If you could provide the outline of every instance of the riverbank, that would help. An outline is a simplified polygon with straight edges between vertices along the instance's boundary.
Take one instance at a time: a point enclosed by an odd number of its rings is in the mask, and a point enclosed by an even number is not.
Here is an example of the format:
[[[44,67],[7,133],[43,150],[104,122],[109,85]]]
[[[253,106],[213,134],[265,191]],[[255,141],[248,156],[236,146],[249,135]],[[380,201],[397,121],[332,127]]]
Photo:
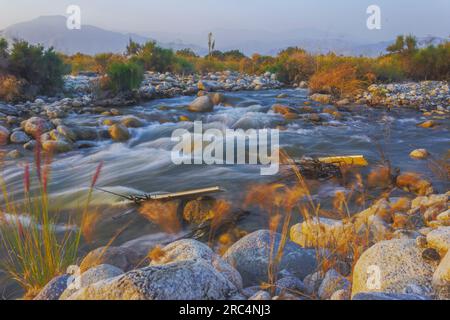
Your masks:
[[[35,299],[40,300],[148,300],[170,299],[195,300],[308,300],[312,299],[335,300],[418,300],[449,299],[450,242],[449,193],[411,198],[394,198],[382,199],[369,208],[347,219],[340,220],[312,218],[291,227],[289,239],[284,243],[281,234],[267,230],[258,230],[237,241],[221,256],[199,241],[188,239],[179,240],[162,246],[143,237],[116,247],[111,246],[96,249],[85,256],[80,265],[70,270],[77,270],[75,275],[66,274],[53,279]],[[339,241],[348,248],[362,247],[363,252],[339,250]],[[274,261],[273,252],[281,252],[282,258]],[[270,270],[275,271],[275,277],[269,282]]]

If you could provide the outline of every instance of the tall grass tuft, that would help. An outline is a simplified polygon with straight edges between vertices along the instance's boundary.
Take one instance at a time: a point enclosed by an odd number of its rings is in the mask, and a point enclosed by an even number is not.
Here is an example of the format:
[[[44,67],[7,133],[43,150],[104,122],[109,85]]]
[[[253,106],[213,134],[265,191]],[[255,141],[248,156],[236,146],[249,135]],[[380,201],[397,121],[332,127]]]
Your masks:
[[[80,228],[75,225],[75,221],[69,221],[64,224],[58,224],[57,220],[49,210],[49,199],[47,187],[49,181],[51,164],[50,155],[46,155],[42,166],[40,147],[37,147],[35,157],[35,176],[31,174],[30,166],[26,163],[24,171],[24,201],[17,205],[9,194],[8,188],[4,180],[0,179],[0,185],[5,201],[5,206],[0,212],[0,243],[2,258],[0,262],[0,267],[26,291],[25,298],[32,298],[54,277],[65,273],[68,266],[76,263],[77,255],[82,233]],[[101,169],[99,164],[89,192],[89,200],[91,197],[92,191]],[[36,191],[30,190],[33,182],[37,183]]]

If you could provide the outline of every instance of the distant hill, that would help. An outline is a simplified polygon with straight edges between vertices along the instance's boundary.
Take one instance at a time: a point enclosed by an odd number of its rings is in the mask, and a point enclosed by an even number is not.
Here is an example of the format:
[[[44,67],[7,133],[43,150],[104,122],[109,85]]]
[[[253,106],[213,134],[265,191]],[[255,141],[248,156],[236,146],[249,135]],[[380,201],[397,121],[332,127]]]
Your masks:
[[[89,25],[82,25],[81,30],[69,30],[66,26],[66,18],[63,16],[43,16],[33,20],[12,25],[1,31],[0,36],[9,40],[18,39],[22,39],[34,44],[41,44],[45,47],[53,47],[58,51],[68,54],[73,54],[79,52],[87,54],[95,54],[105,52],[109,52],[120,53],[124,52],[130,38],[139,43],[143,43],[152,39],[148,37],[127,33],[122,33],[105,30],[101,28]],[[200,50],[197,46],[185,44],[177,41],[172,43],[158,43],[160,46],[177,50],[189,47]]]
[[[81,30],[70,30],[66,28],[66,18],[62,16],[42,16],[31,21],[15,24],[0,32],[0,35],[10,40],[17,38],[26,40],[31,43],[36,44],[40,43],[46,47],[53,47],[58,51],[68,54],[73,54],[79,52],[87,54],[95,54],[103,52],[123,53],[130,38],[141,44],[154,38],[161,47],[177,50],[188,48],[201,55],[207,54],[205,47],[208,31],[200,34],[190,34],[163,32],[154,32],[150,31],[140,32],[145,35],[110,31],[90,25],[82,25]],[[352,36],[313,29],[295,29],[277,33],[260,30],[239,30],[215,29],[212,31],[216,40],[216,48],[223,51],[238,49],[249,56],[254,53],[269,55],[275,55],[280,51],[290,46],[297,46],[313,53],[323,53],[334,52],[338,54],[358,56],[378,56],[385,53],[386,47],[392,44],[395,40],[373,43],[364,43],[362,39],[357,40]],[[430,44],[438,44],[449,40],[443,38],[429,36],[418,38],[419,47],[424,47]]]

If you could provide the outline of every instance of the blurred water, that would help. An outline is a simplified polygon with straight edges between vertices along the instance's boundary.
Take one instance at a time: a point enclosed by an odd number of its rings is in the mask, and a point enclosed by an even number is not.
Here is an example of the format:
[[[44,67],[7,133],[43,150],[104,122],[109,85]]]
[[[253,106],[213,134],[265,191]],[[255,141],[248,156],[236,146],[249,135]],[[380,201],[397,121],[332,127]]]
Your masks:
[[[434,129],[417,128],[416,124],[426,119],[419,112],[402,108],[388,112],[383,109],[361,107],[353,112],[343,112],[344,118],[340,121],[331,119],[324,125],[313,124],[303,120],[294,120],[286,123],[280,115],[272,112],[271,107],[275,102],[301,107],[307,99],[307,92],[303,90],[276,90],[272,91],[227,93],[233,100],[234,107],[218,106],[213,113],[201,114],[191,114],[184,107],[194,98],[188,97],[156,100],[142,105],[122,109],[123,114],[133,114],[146,121],[146,127],[131,129],[132,139],[125,143],[101,142],[94,148],[75,151],[56,157],[53,162],[50,189],[51,203],[63,216],[71,213],[73,209],[82,206],[90,180],[98,164],[103,160],[104,164],[98,183],[100,187],[125,194],[164,191],[174,191],[219,185],[228,191],[224,196],[237,204],[245,193],[246,187],[252,184],[276,180],[280,177],[264,177],[260,175],[260,166],[242,165],[184,165],[176,166],[171,161],[170,153],[174,144],[170,139],[172,132],[178,128],[191,129],[193,120],[203,121],[204,128],[216,128],[223,130],[230,128],[275,128],[280,125],[285,128],[280,134],[280,145],[294,157],[363,154],[372,165],[380,161],[379,144],[394,166],[402,170],[419,172],[430,178],[438,191],[444,192],[448,190],[448,182],[433,174],[427,161],[412,160],[408,155],[415,148],[426,148],[434,157],[442,157],[448,152],[450,139],[448,119],[441,121],[442,125]],[[121,242],[159,231],[158,227],[138,216],[134,207],[123,203],[119,198],[95,191],[93,204],[99,211],[102,217],[92,246],[104,244],[124,225],[135,219],[117,241]],[[31,156],[21,161],[7,162],[1,172],[8,186],[12,189],[15,199],[19,201],[22,190],[23,162],[32,160]],[[70,123],[88,125],[99,123],[105,117],[94,115],[76,115],[66,120]],[[340,186],[325,183],[317,190],[316,197],[330,198]],[[250,217],[247,223],[253,229],[265,227],[257,217]],[[117,220],[111,218],[128,210],[130,214]],[[191,122],[178,122],[179,116],[188,116]],[[275,98],[282,92],[289,96],[283,100]]]

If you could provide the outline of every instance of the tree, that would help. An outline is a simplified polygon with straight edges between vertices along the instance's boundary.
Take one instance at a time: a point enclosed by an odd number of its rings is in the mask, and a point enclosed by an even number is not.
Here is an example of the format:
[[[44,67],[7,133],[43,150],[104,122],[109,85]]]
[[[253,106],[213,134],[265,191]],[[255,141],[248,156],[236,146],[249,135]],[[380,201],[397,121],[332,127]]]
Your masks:
[[[0,41],[0,75],[5,74],[8,67],[8,55],[9,57],[8,48],[8,43],[5,39],[1,38]]]
[[[185,49],[178,50],[176,53],[177,56],[185,57],[190,58],[197,58],[198,56],[193,50],[189,48],[185,48]]]
[[[208,35],[208,54],[210,57],[212,53],[215,49],[215,40],[211,31]]]
[[[412,35],[408,35],[405,39],[406,51],[408,53],[412,53],[416,51],[417,49],[417,39],[413,36]]]
[[[137,55],[142,48],[142,46],[138,43],[132,40],[132,38],[130,38],[126,50],[126,54],[129,56]]]
[[[391,53],[398,53],[402,51],[405,45],[405,40],[403,35],[398,35],[395,43],[387,47],[386,50]]]

